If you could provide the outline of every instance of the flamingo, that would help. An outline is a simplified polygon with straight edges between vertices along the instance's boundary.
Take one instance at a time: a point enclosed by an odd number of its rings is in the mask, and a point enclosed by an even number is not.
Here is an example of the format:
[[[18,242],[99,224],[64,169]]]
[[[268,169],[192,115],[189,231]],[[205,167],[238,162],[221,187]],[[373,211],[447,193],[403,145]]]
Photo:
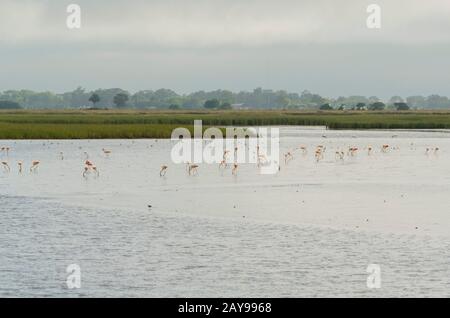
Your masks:
[[[86,174],[92,170],[96,175],[98,178],[99,174],[99,171],[95,164],[91,161],[86,159],[84,163],[85,165],[83,173],[83,177],[86,177]]]
[[[219,165],[219,168],[227,168],[227,164],[226,160],[222,160]]]
[[[432,151],[434,155],[437,155],[440,149],[441,148],[436,147],[434,148],[426,148],[426,155],[429,156]]]
[[[302,152],[305,156],[307,153],[307,147],[305,146],[300,146],[299,148]]]
[[[83,177],[87,178],[86,177],[87,173],[92,170],[95,173],[97,177],[99,176],[99,172],[96,166],[91,164],[92,165],[85,165],[83,173]]]
[[[317,148],[315,154],[316,162],[318,162],[322,159],[324,158],[323,152],[322,148]]]
[[[336,150],[335,155],[336,160],[342,160],[340,161],[344,160],[344,152],[342,151],[337,151]]]
[[[288,152],[284,155],[285,159],[285,164],[286,164],[291,160],[293,159],[293,156],[291,152],[290,151]]]
[[[188,169],[189,175],[194,175],[198,173],[198,168],[199,166],[195,164],[189,164],[189,168]]]
[[[102,148],[103,153],[107,156],[108,156],[113,152],[110,150],[108,150],[104,148]]]
[[[267,163],[267,159],[265,155],[261,154],[262,155],[258,155],[257,164],[258,169],[262,164],[266,164]]]
[[[10,148],[8,147],[3,146],[0,148],[0,152],[6,152],[7,157],[9,154]]]
[[[350,147],[349,149],[349,153],[351,156],[355,156],[357,152],[359,149],[356,147]]]
[[[167,171],[168,167],[167,165],[162,165],[160,170],[160,174],[161,178],[163,175],[164,177]]]
[[[232,175],[236,176],[237,175],[238,165],[239,164],[235,163],[233,164]]]
[[[5,171],[10,172],[10,168],[8,162],[4,161],[1,162],[1,163]]]
[[[36,160],[34,160],[34,162],[33,160],[30,168],[30,172],[36,171],[40,163],[40,161]]]

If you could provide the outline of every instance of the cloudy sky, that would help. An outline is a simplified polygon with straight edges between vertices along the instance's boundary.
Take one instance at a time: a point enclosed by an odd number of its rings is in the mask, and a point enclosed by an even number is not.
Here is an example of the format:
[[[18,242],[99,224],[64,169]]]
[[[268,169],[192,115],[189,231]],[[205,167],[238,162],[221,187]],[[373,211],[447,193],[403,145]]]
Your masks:
[[[375,95],[380,97],[433,94],[450,95],[450,0],[205,0],[52,0],[0,0],[0,91],[21,88],[62,92],[82,86],[88,89],[119,87],[130,90],[170,88],[182,93],[200,90],[226,89],[237,91],[261,87],[300,92],[305,89],[331,97],[343,95]],[[381,29],[366,28],[367,5],[375,3],[381,6]],[[75,3],[81,6],[81,29],[67,29],[67,5]]]

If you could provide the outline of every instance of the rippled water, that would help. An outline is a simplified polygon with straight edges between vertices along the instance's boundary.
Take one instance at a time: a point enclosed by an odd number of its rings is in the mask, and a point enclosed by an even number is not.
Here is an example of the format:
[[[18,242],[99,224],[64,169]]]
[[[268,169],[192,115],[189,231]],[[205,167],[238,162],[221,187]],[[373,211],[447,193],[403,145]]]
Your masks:
[[[304,156],[299,154],[275,176],[260,175],[254,165],[241,165],[237,177],[232,176],[230,170],[220,171],[217,166],[201,165],[197,176],[189,177],[184,168],[170,163],[171,142],[162,140],[40,141],[0,142],[12,148],[7,159],[13,171],[0,173],[0,296],[128,297],[143,296],[215,297],[384,296],[450,296],[450,165],[450,143],[447,132],[402,132],[396,131],[362,132],[351,131],[341,132],[293,127],[282,129],[282,152],[301,144],[310,147],[310,153]],[[364,151],[342,162],[335,160],[334,150],[356,145],[362,149],[368,145],[375,147],[374,155],[368,156]],[[69,290],[66,286],[66,267],[73,263],[81,265],[82,288]],[[382,285],[380,289],[369,289],[366,285],[368,264],[380,264]],[[100,168],[100,178],[82,178],[84,150]],[[15,163],[22,159],[27,166],[34,159],[42,160],[38,173],[18,173]],[[327,146],[326,158],[317,164],[311,152],[318,143]],[[378,150],[385,142],[397,148],[385,154]],[[440,147],[438,155],[425,155],[425,147]],[[160,164],[170,165],[166,177],[159,178]],[[113,150],[110,156],[102,155],[102,147]]]

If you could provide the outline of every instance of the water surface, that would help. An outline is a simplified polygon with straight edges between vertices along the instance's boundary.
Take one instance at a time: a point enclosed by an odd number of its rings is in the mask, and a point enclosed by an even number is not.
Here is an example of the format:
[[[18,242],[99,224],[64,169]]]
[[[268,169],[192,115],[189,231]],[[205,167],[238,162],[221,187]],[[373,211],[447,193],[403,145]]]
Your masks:
[[[308,154],[295,153],[294,159],[275,175],[260,175],[254,164],[240,165],[237,177],[232,176],[230,169],[220,170],[217,165],[200,165],[198,176],[188,176],[184,166],[170,163],[171,140],[5,141],[0,143],[12,149],[8,157],[1,155],[11,166],[12,172],[0,172],[0,296],[127,297],[157,297],[161,296],[200,297],[399,296],[450,296],[450,217],[448,212],[450,204],[450,144],[447,131],[427,132],[405,131],[327,131],[321,128],[282,127],[281,150],[285,152],[301,145],[309,147]],[[82,273],[82,289],[70,290],[66,288],[66,267],[73,263],[80,264]],[[367,289],[367,264],[380,264],[382,273],[382,289]],[[100,177],[81,177],[86,151],[100,169]],[[360,147],[358,155],[336,161],[334,153],[350,146]],[[320,144],[327,148],[324,160],[317,164],[313,155],[314,147]],[[40,159],[41,165],[37,173],[28,173],[29,162]],[[25,163],[25,172],[19,175],[15,164],[19,159]],[[159,177],[159,167],[164,163],[169,166],[166,177]],[[386,154],[380,151],[381,144],[390,144],[392,149]],[[439,147],[439,153],[424,154],[427,147]],[[370,157],[364,148],[371,145],[375,152]],[[105,157],[101,148],[112,149],[112,154]]]

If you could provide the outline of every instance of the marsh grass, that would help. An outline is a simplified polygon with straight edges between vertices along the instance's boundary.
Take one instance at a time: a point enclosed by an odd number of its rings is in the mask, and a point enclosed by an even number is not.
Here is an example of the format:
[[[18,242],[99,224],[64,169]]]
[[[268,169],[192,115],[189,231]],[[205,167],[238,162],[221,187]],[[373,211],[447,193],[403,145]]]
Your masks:
[[[444,111],[374,112],[340,112],[270,111],[172,111],[81,111],[74,110],[70,111],[0,111],[0,139],[94,139],[117,138],[170,138],[173,129],[177,127],[187,127],[192,133],[194,120],[201,119],[205,128],[209,126],[256,126],[289,125],[324,126],[330,129],[450,129],[450,112]]]
[[[153,138],[170,138],[173,130],[180,126],[172,125],[167,125],[155,124],[151,125],[135,124],[121,124],[117,125],[107,124],[40,124],[7,123],[0,123],[0,139],[130,139]],[[186,126],[192,134],[193,126]]]

